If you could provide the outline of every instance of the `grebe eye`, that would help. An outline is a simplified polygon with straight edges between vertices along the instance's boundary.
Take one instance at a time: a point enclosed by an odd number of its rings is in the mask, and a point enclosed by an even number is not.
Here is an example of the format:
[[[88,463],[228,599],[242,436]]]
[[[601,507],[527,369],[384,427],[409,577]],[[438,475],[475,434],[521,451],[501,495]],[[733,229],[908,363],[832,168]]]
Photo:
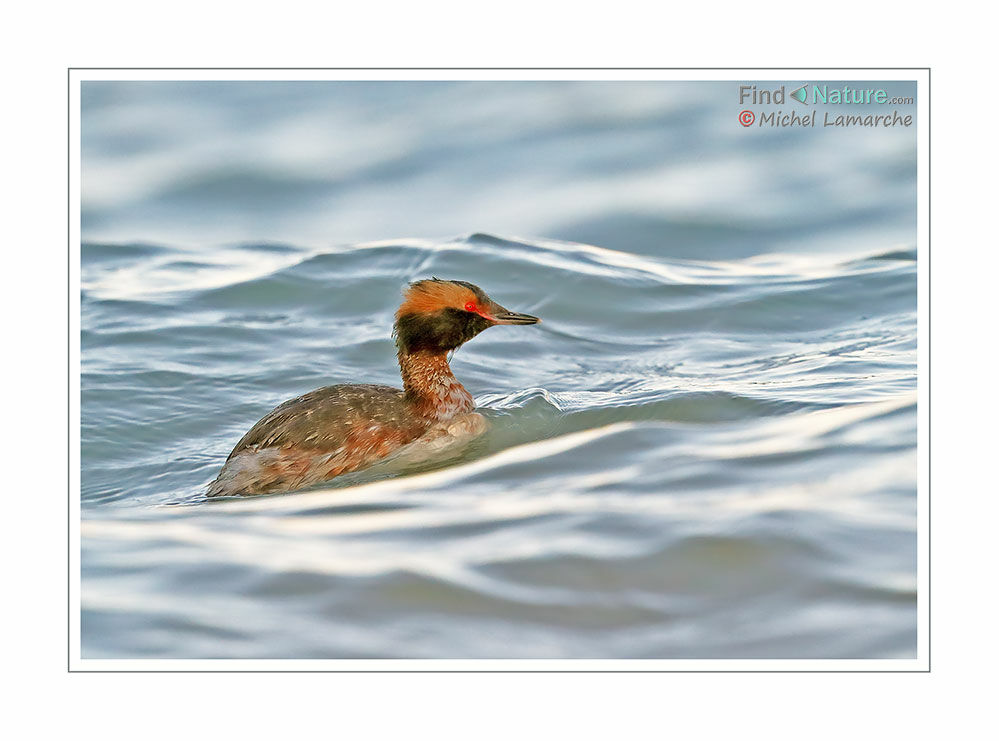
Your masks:
[[[464,308],[466,311],[473,312],[477,312],[477,305],[473,302],[470,301],[465,304]]]

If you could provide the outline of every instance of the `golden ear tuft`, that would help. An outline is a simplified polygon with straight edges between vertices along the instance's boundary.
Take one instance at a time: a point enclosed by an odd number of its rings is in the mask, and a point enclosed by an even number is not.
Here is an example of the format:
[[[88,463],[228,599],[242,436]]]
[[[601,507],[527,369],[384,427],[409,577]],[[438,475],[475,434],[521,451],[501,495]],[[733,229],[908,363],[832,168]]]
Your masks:
[[[462,309],[469,301],[476,302],[476,297],[473,291],[465,287],[449,281],[433,278],[412,283],[404,290],[403,301],[396,314],[396,318],[409,314],[430,313],[449,307]]]

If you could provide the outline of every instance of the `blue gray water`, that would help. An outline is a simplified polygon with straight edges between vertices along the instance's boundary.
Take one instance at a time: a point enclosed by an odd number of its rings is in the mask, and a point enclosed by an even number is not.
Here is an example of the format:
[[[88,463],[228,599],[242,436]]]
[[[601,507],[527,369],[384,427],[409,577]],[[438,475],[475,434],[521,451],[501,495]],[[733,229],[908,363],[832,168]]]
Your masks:
[[[916,128],[771,130],[739,126],[737,83],[84,83],[82,108],[82,650],[84,658],[536,658],[887,658],[916,655]],[[507,307],[544,317],[541,326],[492,328],[456,353],[452,367],[492,423],[484,439],[450,458],[416,464],[391,461],[305,493],[206,503],[201,494],[240,435],[278,402],[320,386],[352,381],[398,384],[390,327],[402,285],[429,275],[474,281]],[[892,95],[915,95],[914,84],[885,83]]]

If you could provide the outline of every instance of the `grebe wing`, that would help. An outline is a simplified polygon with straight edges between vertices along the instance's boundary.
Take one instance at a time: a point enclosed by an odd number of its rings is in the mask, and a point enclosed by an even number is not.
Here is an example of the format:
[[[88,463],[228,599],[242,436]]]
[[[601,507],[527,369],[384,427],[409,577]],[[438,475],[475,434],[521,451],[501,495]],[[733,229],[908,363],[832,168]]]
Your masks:
[[[302,448],[328,449],[340,446],[359,423],[403,423],[409,415],[403,402],[403,391],[389,386],[370,384],[346,384],[320,388],[281,404],[258,421],[239,441],[228,456],[227,461],[248,448],[259,449],[292,445]]]

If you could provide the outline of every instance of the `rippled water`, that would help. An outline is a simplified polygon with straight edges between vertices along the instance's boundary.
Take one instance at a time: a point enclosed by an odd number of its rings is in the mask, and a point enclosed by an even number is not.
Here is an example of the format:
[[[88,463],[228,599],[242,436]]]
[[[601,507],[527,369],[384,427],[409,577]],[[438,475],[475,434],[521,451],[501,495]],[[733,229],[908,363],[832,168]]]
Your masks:
[[[747,131],[737,124],[737,83],[144,83],[84,83],[82,299],[82,649],[84,657],[415,658],[853,658],[914,657],[916,645],[916,339],[915,130]],[[403,284],[430,275],[474,281],[507,307],[544,317],[541,326],[492,328],[457,352],[451,366],[492,423],[488,434],[460,454],[427,463],[388,462],[303,493],[207,503],[201,495],[242,433],[278,402],[320,386],[354,380],[399,385],[390,328]],[[888,83],[891,94],[915,94],[914,85]]]

